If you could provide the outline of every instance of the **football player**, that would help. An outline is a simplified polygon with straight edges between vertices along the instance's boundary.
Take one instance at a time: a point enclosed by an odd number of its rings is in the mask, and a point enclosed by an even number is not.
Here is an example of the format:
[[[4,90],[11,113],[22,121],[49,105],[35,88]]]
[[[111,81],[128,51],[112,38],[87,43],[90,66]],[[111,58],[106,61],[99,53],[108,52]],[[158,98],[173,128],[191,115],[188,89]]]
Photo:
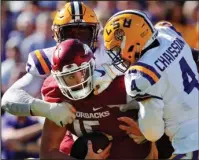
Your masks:
[[[40,116],[45,117],[56,123],[58,125],[64,127],[67,123],[71,123],[75,117],[75,109],[68,103],[61,104],[43,101],[39,98],[35,98],[39,93],[40,95],[41,86],[45,78],[50,74],[52,58],[52,54],[56,47],[55,45],[54,47],[36,50],[30,53],[28,59],[26,67],[27,74],[13,84],[5,93],[2,98],[1,105],[3,109],[12,114],[19,116]],[[66,3],[62,9],[58,11],[54,18],[52,29],[55,41],[57,42],[57,44],[66,39],[71,38],[77,38],[87,44],[93,51],[97,59],[96,64],[98,67],[101,63],[110,61],[109,57],[104,53],[104,49],[102,39],[99,34],[100,26],[98,20],[94,11],[83,3],[76,1]],[[71,135],[67,134],[64,139],[60,147],[60,148],[64,153],[69,154],[72,143]]]
[[[60,127],[47,119],[45,121],[42,138],[41,147],[41,158],[46,158],[53,157],[58,159],[62,158],[62,154],[58,150],[60,144],[67,130],[74,134],[78,137],[93,132],[101,132],[112,138],[110,154],[108,151],[99,158],[105,159],[109,154],[109,158],[132,159],[154,158],[153,155],[154,148],[152,149],[152,143],[148,141],[139,145],[123,131],[119,128],[120,122],[116,119],[122,116],[136,119],[137,115],[137,109],[132,108],[137,106],[129,102],[130,100],[126,93],[124,83],[124,76],[120,76],[116,78],[106,91],[97,96],[93,96],[93,76],[100,77],[102,72],[94,72],[95,66],[94,56],[92,52],[86,49],[87,47],[79,41],[74,39],[70,39],[60,43],[53,54],[52,75],[45,80],[41,91],[44,99],[49,102],[57,103],[61,104],[65,103],[69,103],[73,105],[77,111],[75,120],[71,124],[67,124],[66,127]],[[141,136],[138,127],[134,131],[134,135]],[[126,106],[131,105],[132,109]],[[96,159],[96,156],[91,158]]]
[[[144,136],[150,141],[157,141],[165,132],[169,137],[174,149],[172,158],[177,159],[185,158],[186,159],[198,159],[198,151],[199,147],[198,132],[199,84],[197,68],[193,58],[191,49],[187,43],[184,40],[180,33],[175,30],[171,23],[163,21],[154,26],[148,18],[143,12],[136,10],[124,10],[112,16],[107,22],[104,29],[104,35],[105,47],[109,56],[112,58],[113,64],[117,69],[125,73],[125,85],[127,93],[133,98],[139,102],[140,109],[139,112],[139,127]]]
[[[43,101],[38,98],[32,98],[40,92],[41,86],[44,80],[49,74],[51,70],[52,54],[56,47],[55,45],[54,47],[36,50],[30,53],[28,59],[26,67],[27,74],[20,79],[11,86],[5,93],[2,98],[2,108],[12,114],[20,116],[30,116],[32,115],[46,117],[54,122],[60,126],[64,126],[75,118],[75,110],[70,104],[66,103],[64,104],[50,103]],[[54,18],[52,29],[55,41],[57,42],[57,44],[69,38],[76,38],[80,40],[89,46],[93,51],[95,55],[96,59],[96,66],[100,66],[102,62],[103,63],[107,63],[111,62],[110,58],[104,53],[104,48],[102,40],[102,37],[98,36],[99,31],[100,27],[99,22],[93,10],[87,6],[82,2],[76,1],[66,3],[62,9],[58,11]],[[107,65],[103,65],[105,69]],[[107,72],[102,71],[103,74]]]

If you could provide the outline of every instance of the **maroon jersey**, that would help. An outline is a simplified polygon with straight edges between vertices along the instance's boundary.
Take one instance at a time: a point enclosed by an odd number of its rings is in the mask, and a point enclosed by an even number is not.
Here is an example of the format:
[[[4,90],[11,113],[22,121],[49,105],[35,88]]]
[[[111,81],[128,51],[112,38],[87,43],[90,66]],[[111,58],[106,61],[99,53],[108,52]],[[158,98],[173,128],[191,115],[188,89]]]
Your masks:
[[[136,158],[143,158],[147,157],[150,151],[151,147],[151,143],[147,142],[143,144],[137,144],[123,131],[118,127],[122,122],[118,121],[117,118],[124,116],[133,118],[134,120],[137,116],[138,111],[134,109],[123,112],[122,113],[121,109],[127,102],[127,96],[124,84],[124,76],[119,76],[121,77],[117,77],[107,89],[99,95],[95,96],[91,93],[89,96],[82,100],[74,101],[70,100],[62,94],[56,82],[53,77],[48,77],[44,82],[42,89],[42,93],[46,101],[51,102],[57,102],[57,103],[61,102],[66,101],[73,105],[77,111],[76,118],[71,125],[67,125],[67,129],[77,136],[83,135],[87,133],[96,131],[105,133],[112,136],[113,138],[112,144],[111,151],[109,158],[127,158],[131,159]]]

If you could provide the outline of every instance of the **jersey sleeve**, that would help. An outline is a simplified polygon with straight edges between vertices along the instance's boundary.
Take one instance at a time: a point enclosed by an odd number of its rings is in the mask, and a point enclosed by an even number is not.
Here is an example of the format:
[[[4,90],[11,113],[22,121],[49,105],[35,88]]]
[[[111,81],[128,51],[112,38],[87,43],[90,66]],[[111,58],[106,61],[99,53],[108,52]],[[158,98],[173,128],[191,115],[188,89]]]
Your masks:
[[[26,73],[23,77],[17,80],[4,94],[2,98],[1,104],[2,108],[12,114],[19,116],[25,116],[30,115],[30,107],[33,101],[34,101],[34,97],[39,97],[40,95],[40,91],[44,78],[36,76],[34,76],[28,73]]]
[[[31,74],[34,75],[43,77],[47,77],[50,73],[51,69],[51,63],[48,57],[44,51],[43,49],[39,50],[36,50],[30,53],[29,52],[28,60],[26,64],[26,71]]]
[[[41,91],[43,99],[48,102],[55,103],[59,103],[63,102],[64,97],[63,96],[59,88],[55,79],[51,76],[50,76],[46,78],[42,86]]]
[[[163,112],[164,104],[163,99],[161,95],[161,89],[158,84],[161,77],[161,76],[153,67],[141,62],[139,62],[134,65],[130,67],[125,76],[125,80],[126,90],[129,95],[137,101],[138,101],[140,110],[139,111],[139,116],[138,120],[140,129],[143,134],[147,140],[152,141],[157,141],[164,133],[164,129]]]

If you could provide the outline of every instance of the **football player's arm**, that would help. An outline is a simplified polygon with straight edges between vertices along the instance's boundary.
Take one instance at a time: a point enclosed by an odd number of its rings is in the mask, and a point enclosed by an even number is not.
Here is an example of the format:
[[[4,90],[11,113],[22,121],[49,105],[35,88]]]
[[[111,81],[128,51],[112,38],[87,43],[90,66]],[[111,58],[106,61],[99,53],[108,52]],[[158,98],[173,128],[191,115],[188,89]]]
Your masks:
[[[140,109],[139,112],[139,117],[138,119],[139,127],[142,133],[146,139],[153,142],[158,140],[164,133],[164,132],[163,109],[164,105],[163,101],[160,95],[158,95],[158,91],[152,92],[154,88],[151,85],[146,77],[141,76],[141,75],[137,77],[136,76],[132,76],[132,74],[127,74],[125,77],[125,81],[126,89],[127,93],[138,101]]]
[[[59,151],[60,145],[66,133],[67,129],[64,127],[58,127],[55,123],[51,121],[46,118],[45,121],[43,130],[42,135],[41,141],[40,154],[40,158],[43,159],[75,159]]]
[[[139,127],[141,131],[147,140],[154,142],[160,139],[164,133],[164,129],[163,112],[163,105],[161,101],[162,100],[157,100],[154,98],[150,98],[147,100],[139,102],[140,108],[138,121],[139,125]]]
[[[27,72],[24,76],[13,84],[3,95],[1,105],[4,110],[14,115],[21,116],[40,116],[48,118],[60,126],[64,126],[74,118],[75,116],[73,108],[70,104],[66,103],[59,104],[55,103],[46,102],[40,99],[32,97],[40,93],[41,88],[43,83],[46,76],[48,76],[48,73],[44,74],[43,75],[41,69],[39,73],[39,66],[36,66],[33,62],[32,54],[29,54],[29,56],[26,68]],[[36,64],[39,65],[39,63]]]
[[[40,93],[41,87],[44,81],[45,77],[47,77],[49,73],[45,74],[42,70],[41,65],[38,59],[36,63],[36,52],[30,52],[28,56],[28,60],[26,65],[26,69],[27,73],[21,78],[14,83],[4,94],[2,98],[2,103],[1,105],[3,109],[12,114],[19,116],[30,116],[31,114],[31,104],[35,102],[36,103],[37,103],[35,97],[39,95],[40,95]]]
[[[35,76],[29,73],[26,73],[23,77],[16,81],[4,94],[2,98],[1,107],[6,111],[14,115],[21,116],[30,116],[31,114],[31,110],[30,112],[31,106],[31,105],[34,101],[36,98],[32,97],[39,94],[40,92],[41,87],[44,80],[44,78],[37,76]]]

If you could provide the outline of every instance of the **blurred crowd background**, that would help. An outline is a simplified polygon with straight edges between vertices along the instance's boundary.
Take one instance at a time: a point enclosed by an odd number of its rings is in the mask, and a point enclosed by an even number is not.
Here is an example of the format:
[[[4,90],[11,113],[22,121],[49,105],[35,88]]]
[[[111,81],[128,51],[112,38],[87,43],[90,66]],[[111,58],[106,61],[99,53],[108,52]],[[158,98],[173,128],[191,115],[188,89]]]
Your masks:
[[[25,65],[29,53],[34,50],[50,47],[56,44],[52,36],[51,26],[53,18],[57,10],[64,6],[65,1],[2,1],[1,10],[1,90],[1,96],[14,82],[25,74]],[[154,24],[161,20],[169,20],[183,36],[184,38],[191,47],[199,49],[199,3],[196,1],[154,1],[140,0],[138,1],[84,1],[84,3],[93,8],[97,15],[101,24],[104,26],[105,22],[116,12],[127,9],[138,9],[143,11],[147,14]],[[25,117],[17,117],[6,114],[2,111],[2,140],[1,138],[2,146],[2,158],[11,159],[18,159],[30,157],[38,157],[41,131],[42,129],[42,125],[37,118]]]

